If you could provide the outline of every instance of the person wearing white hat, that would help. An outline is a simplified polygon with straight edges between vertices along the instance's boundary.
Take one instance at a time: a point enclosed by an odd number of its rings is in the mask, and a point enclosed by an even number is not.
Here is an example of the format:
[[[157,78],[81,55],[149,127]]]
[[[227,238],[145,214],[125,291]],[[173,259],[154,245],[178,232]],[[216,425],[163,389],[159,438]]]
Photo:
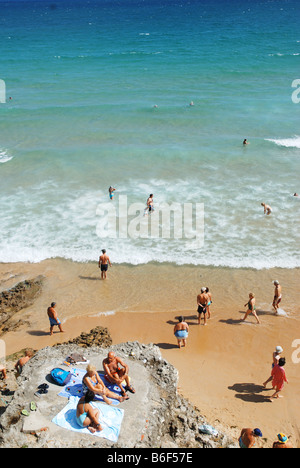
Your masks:
[[[279,313],[278,312],[279,305],[282,299],[282,289],[280,283],[279,285],[279,281],[275,280],[273,283],[275,286],[274,296],[273,303],[272,305],[275,311],[275,314]]]
[[[278,364],[280,358],[283,351],[283,348],[280,346],[276,346],[275,351],[274,350],[272,357],[273,357],[272,370],[276,364]],[[267,380],[267,381],[263,383],[263,386],[266,387],[269,382],[272,381],[272,376],[270,376]]]

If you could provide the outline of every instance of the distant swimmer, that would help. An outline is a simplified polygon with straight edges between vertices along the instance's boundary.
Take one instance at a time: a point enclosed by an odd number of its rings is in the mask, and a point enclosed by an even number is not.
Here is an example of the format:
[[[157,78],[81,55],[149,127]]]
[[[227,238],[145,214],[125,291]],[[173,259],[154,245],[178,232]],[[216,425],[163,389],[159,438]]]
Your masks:
[[[107,276],[108,265],[112,266],[110,260],[109,256],[106,254],[106,250],[104,248],[102,251],[102,254],[99,258],[99,267],[101,270],[101,278],[106,280]]]
[[[270,215],[272,212],[272,208],[268,205],[264,203],[260,203],[262,204],[260,205],[264,207],[264,214]]]
[[[194,106],[194,102],[192,100],[190,103],[190,106]]]
[[[273,283],[275,286],[274,297],[272,305],[275,311],[275,314],[278,314],[279,305],[282,299],[282,288],[280,284],[279,285],[279,281],[275,280]]]
[[[116,189],[111,186],[110,186],[108,190],[109,192],[109,196],[112,201],[114,194],[114,192]]]
[[[295,192],[293,196],[295,197],[299,197],[300,196],[296,193]]]
[[[246,140],[248,139],[244,139],[243,141],[243,145],[246,145],[251,144]]]
[[[256,312],[255,300],[255,296],[253,293],[249,293],[249,301],[244,305],[245,307],[247,306],[248,308],[242,321],[245,321],[249,314],[250,315],[252,313],[256,319],[257,323],[260,324],[260,322]]]
[[[150,194],[147,200],[146,205],[148,206],[146,206],[144,214],[146,215],[147,211],[150,215],[154,210],[154,206],[153,197],[155,195],[151,194]]]

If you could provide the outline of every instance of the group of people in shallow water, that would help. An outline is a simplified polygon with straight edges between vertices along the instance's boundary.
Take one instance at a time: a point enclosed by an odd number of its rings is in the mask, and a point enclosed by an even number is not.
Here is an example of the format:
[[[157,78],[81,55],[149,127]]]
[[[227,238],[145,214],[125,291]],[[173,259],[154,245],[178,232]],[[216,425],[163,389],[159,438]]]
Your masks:
[[[204,325],[207,325],[207,319],[210,319],[211,315],[210,311],[210,307],[212,303],[212,296],[210,291],[208,287],[202,287],[200,292],[197,296],[197,301],[198,323],[200,326],[202,317],[203,317]],[[178,323],[174,327],[174,334],[177,339],[178,347],[180,348],[186,346],[186,341],[188,337],[189,330],[189,326],[182,315],[178,319]],[[260,321],[256,312],[256,302],[254,293],[249,293],[249,299],[244,306],[248,308],[242,320],[240,321],[245,321],[250,314],[253,314],[256,319],[257,323],[260,324]],[[275,288],[273,302],[272,304],[275,314],[278,314],[278,310],[282,299],[282,289],[280,284],[278,280],[273,281]]]

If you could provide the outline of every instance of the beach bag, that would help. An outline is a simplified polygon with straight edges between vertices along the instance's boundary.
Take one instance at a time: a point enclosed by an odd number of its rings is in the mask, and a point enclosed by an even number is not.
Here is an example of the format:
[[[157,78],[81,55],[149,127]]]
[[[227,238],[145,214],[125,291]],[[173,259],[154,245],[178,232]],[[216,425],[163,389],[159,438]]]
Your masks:
[[[61,386],[65,386],[71,380],[71,376],[72,376],[71,372],[64,370],[60,368],[53,368],[50,374],[53,380],[57,385]]]

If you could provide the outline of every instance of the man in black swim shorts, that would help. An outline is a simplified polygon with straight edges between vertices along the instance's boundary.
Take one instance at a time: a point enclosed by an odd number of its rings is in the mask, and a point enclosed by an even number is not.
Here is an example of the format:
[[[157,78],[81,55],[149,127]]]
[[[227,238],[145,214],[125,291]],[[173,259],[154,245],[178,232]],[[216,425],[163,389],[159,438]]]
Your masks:
[[[102,254],[99,258],[99,267],[101,270],[101,277],[102,279],[106,279],[107,275],[108,265],[109,263],[110,267],[112,266],[109,258],[107,254],[105,249],[102,250]]]
[[[207,319],[206,314],[207,310],[207,306],[209,299],[208,295],[206,293],[206,289],[207,288],[203,287],[200,294],[199,293],[197,297],[198,315],[198,323],[200,326],[201,320],[201,316],[203,312],[204,321],[204,325],[206,325]]]

